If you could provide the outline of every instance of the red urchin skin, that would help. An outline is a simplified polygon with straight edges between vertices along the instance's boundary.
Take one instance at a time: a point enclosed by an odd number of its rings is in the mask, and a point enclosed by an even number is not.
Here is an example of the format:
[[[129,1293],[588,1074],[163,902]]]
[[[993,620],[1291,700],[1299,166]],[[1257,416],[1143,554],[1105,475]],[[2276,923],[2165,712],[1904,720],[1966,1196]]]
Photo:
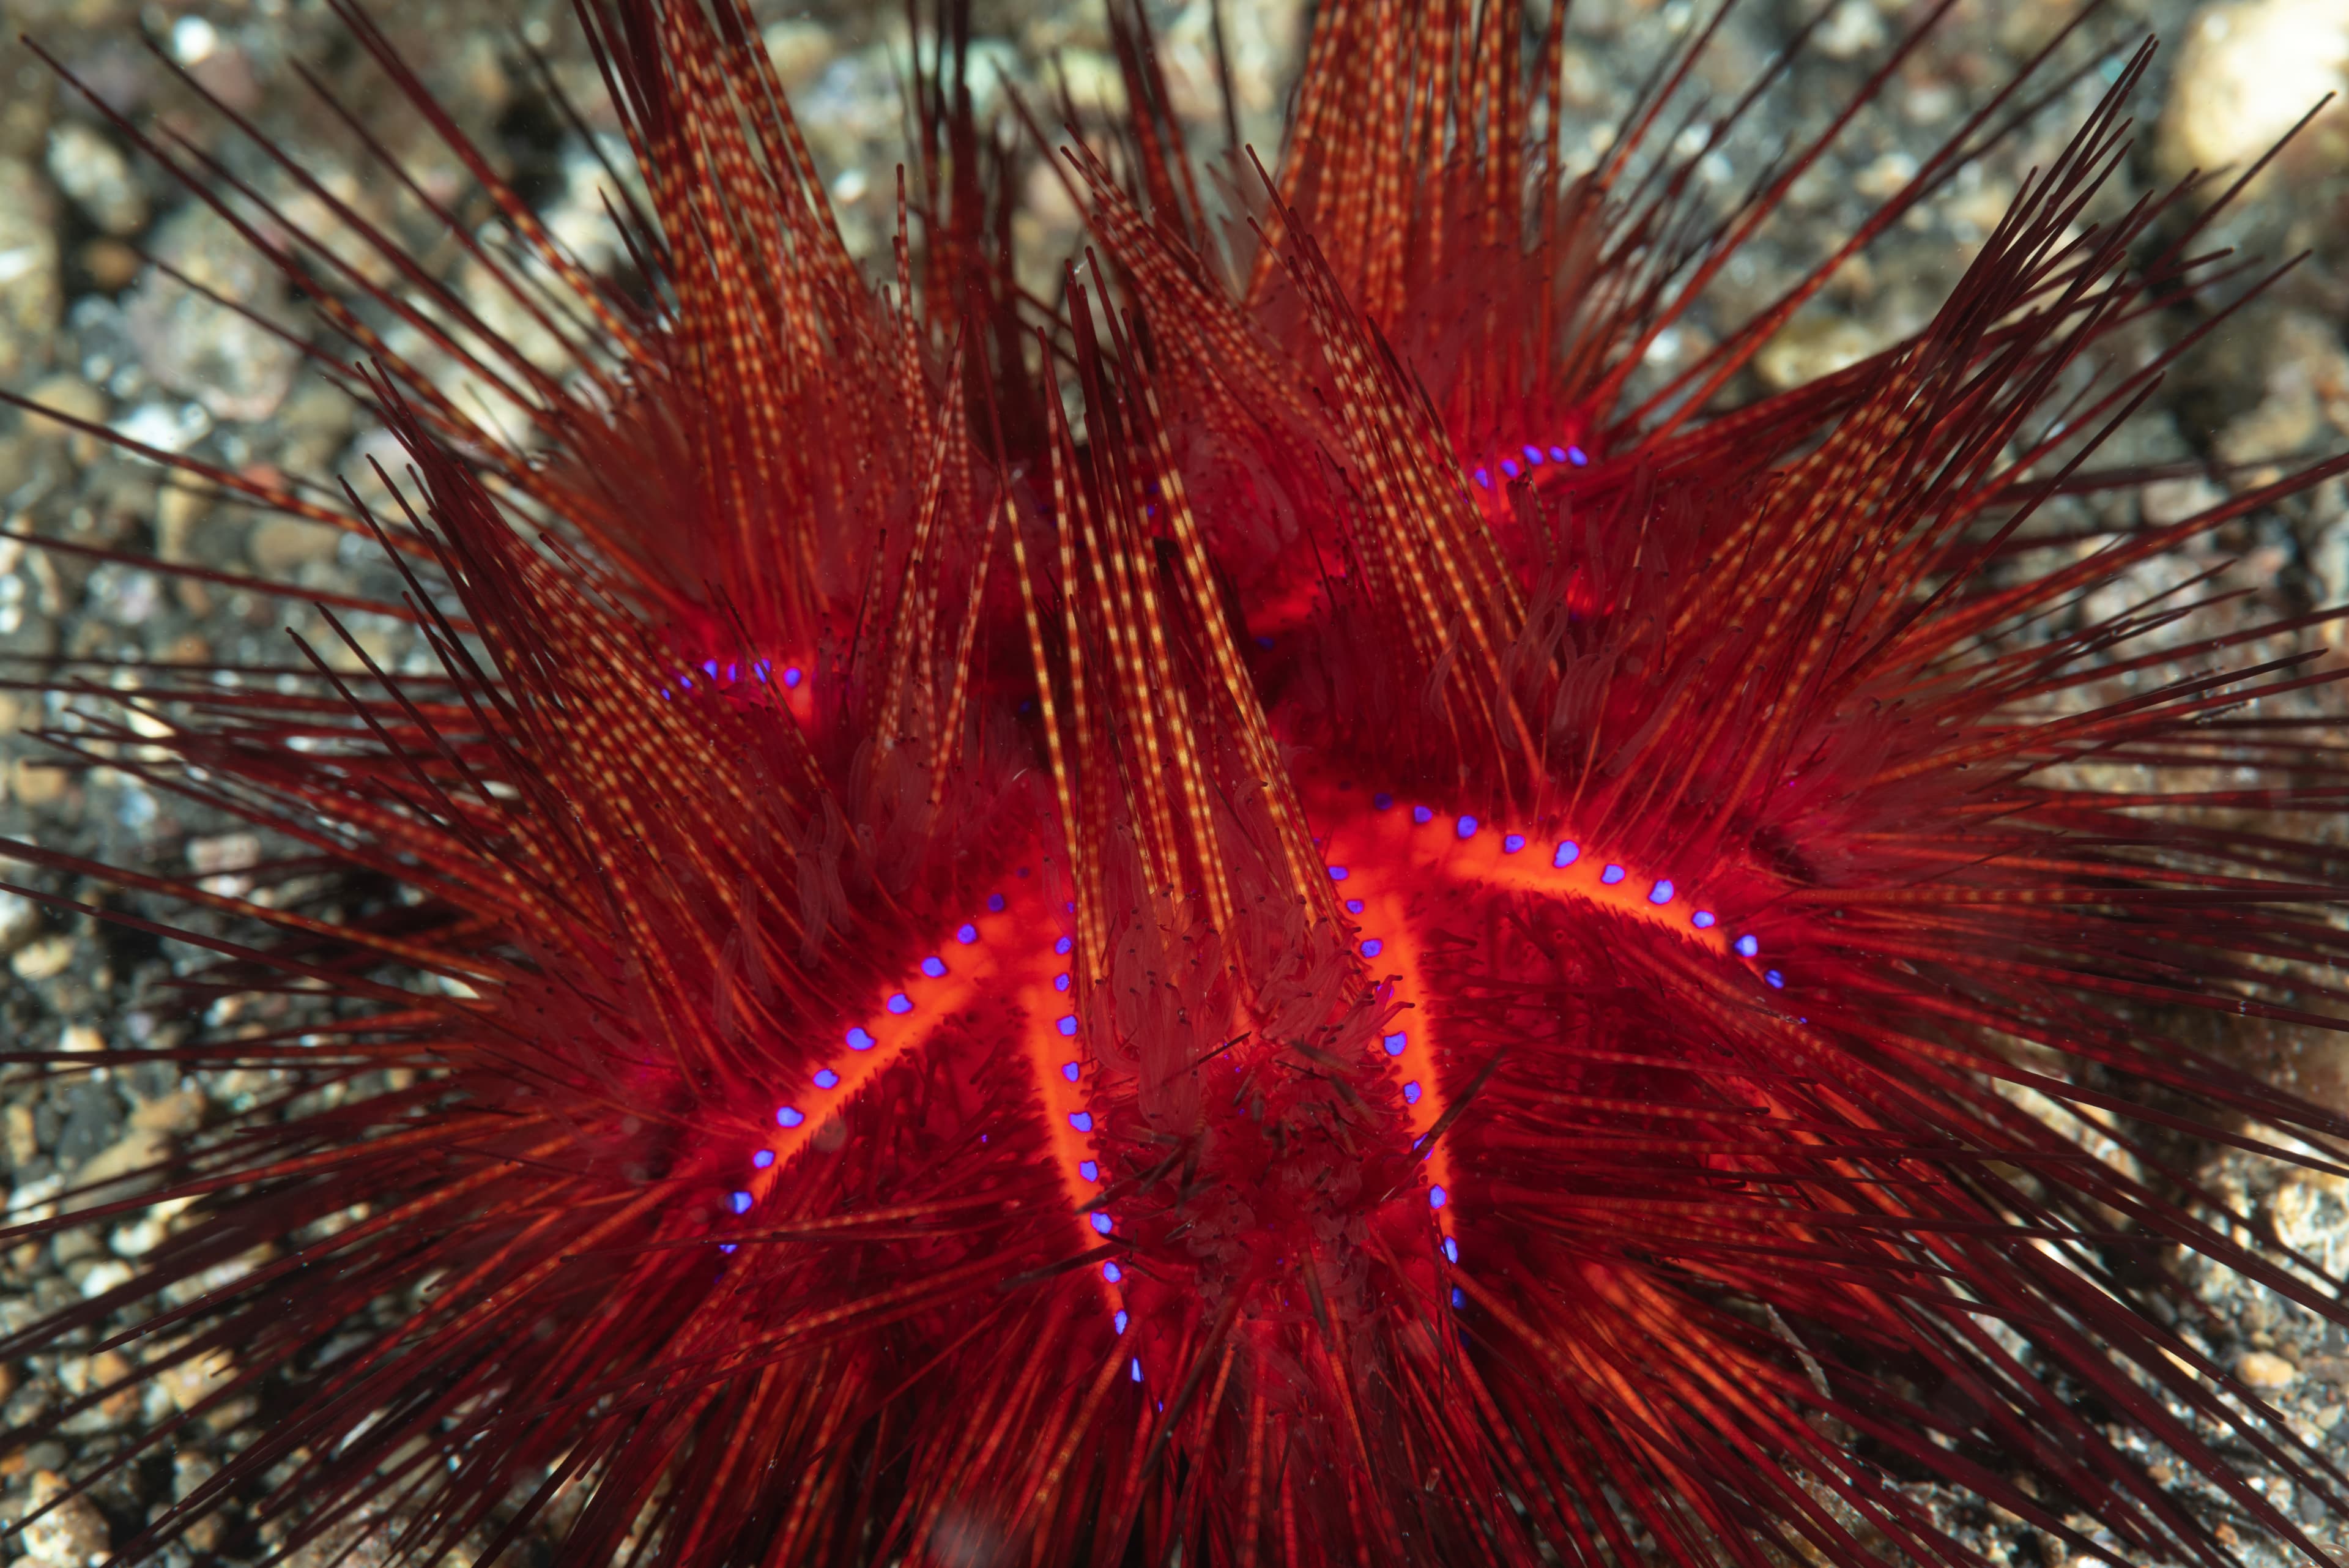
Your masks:
[[[1083,387],[1085,435],[1022,373],[1009,306],[953,341],[987,193],[968,186],[969,127],[926,96],[926,135],[957,151],[927,308],[873,306],[852,275],[739,10],[633,5],[592,16],[658,209],[638,230],[675,313],[606,320],[613,375],[595,397],[526,377],[553,462],[502,449],[396,361],[367,388],[409,447],[429,520],[396,532],[444,678],[326,677],[311,694],[233,696],[111,761],[415,891],[417,904],[341,919],[132,878],[274,933],[222,954],[219,984],[311,988],[347,1004],[331,1027],[177,1050],[185,1064],[270,1063],[310,1087],[397,1065],[422,1082],[252,1124],[165,1189],[212,1206],[123,1287],[15,1338],[19,1353],[281,1238],[289,1247],[143,1330],[169,1364],[233,1348],[240,1376],[199,1411],[266,1386],[293,1402],[133,1555],[264,1476],[299,1544],[367,1515],[419,1556],[512,1537],[567,1484],[564,1561],[843,1562],[1530,1563],[1968,1560],[1881,1466],[1962,1486],[2080,1545],[2079,1512],[2139,1558],[2229,1556],[2106,1438],[2108,1422],[2150,1433],[2271,1531],[2314,1548],[2170,1408],[2189,1405],[2328,1502],[2343,1480],[2304,1446],[2244,1421],[2182,1366],[2261,1407],[2152,1312],[2164,1249],[2183,1243],[2329,1315],[2338,1303],[2011,1106],[2002,1081],[2100,1118],[2349,1131],[2148,1033],[2114,998],[2328,1020],[2266,1000],[2341,950],[2337,933],[2289,908],[2338,901],[2338,870],[2311,846],[2179,820],[2196,808],[2337,809],[2324,760],[2224,711],[2312,680],[2294,666],[2181,679],[2148,658],[2149,691],[2051,712],[2149,617],[2011,647],[1997,635],[2261,497],[2012,589],[1982,587],[1983,513],[2059,454],[2026,426],[2067,368],[2147,296],[2117,268],[2148,219],[2063,238],[2116,138],[2109,109],[2023,203],[1934,328],[1858,374],[1621,453],[1492,507],[1463,475],[1557,372],[1504,334],[1444,346],[1466,392],[1429,400],[1403,302],[1430,281],[1360,217],[1458,163],[1451,132],[1294,180],[1257,291],[1289,300],[1280,355],[1228,311],[1179,312],[1180,253],[1144,245],[1095,179],[1149,352],[1078,287],[1054,336]],[[1240,428],[1333,555],[1300,594],[1193,439]],[[1421,18],[1481,64],[1453,113],[1520,127],[1508,7]],[[2251,767],[2251,789],[2057,787],[2048,774],[2085,762]],[[1369,46],[1341,6],[1317,38],[1302,138]],[[1564,220],[1493,265],[1553,290],[1587,240]],[[542,555],[499,493],[535,500],[567,534]],[[824,648],[816,699],[760,678]],[[2097,1087],[2017,1063],[2019,1042],[2095,1071]],[[1608,327],[1620,346],[1661,319],[1653,299]],[[2104,1084],[2165,1089],[2192,1114],[2156,1111]],[[792,416],[823,437],[761,447]]]

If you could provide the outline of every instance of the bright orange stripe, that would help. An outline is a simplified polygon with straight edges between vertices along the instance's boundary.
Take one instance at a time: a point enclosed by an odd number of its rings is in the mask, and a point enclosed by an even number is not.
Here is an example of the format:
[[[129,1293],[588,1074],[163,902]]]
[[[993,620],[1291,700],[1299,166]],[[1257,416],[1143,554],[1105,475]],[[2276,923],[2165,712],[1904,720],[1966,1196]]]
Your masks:
[[[1717,921],[1701,929],[1692,919],[1703,906],[1696,889],[1673,878],[1669,898],[1660,905],[1652,896],[1670,871],[1609,859],[1600,847],[1566,830],[1525,835],[1515,851],[1506,846],[1515,828],[1480,822],[1463,838],[1460,815],[1432,812],[1426,823],[1414,821],[1413,805],[1399,802],[1380,812],[1362,793],[1323,794],[1314,816],[1335,825],[1325,844],[1329,864],[1357,927],[1356,944],[1368,972],[1392,985],[1394,998],[1405,1005],[1371,1049],[1405,1096],[1413,1140],[1425,1137],[1448,1109],[1444,1068],[1458,1073],[1476,1042],[1454,1038],[1419,1005],[1435,992],[1420,934],[1465,891],[1503,892],[1574,900],[1609,916],[1660,929],[1725,961],[1744,962],[1733,953],[1734,933]],[[1445,1189],[1448,1201],[1436,1216],[1448,1236],[1453,1168],[1446,1147],[1439,1144],[1426,1158],[1429,1188]],[[1568,865],[1555,865],[1561,843],[1577,846]],[[1622,868],[1618,881],[1604,880],[1609,865]]]
[[[1018,1026],[1020,1055],[1029,1064],[1046,1120],[1047,1141],[1066,1197],[1072,1241],[1088,1251],[1104,1239],[1081,1210],[1098,1197],[1103,1183],[1084,1179],[1082,1165],[1101,1160],[1101,1127],[1084,1131],[1071,1118],[1102,1116],[1088,1087],[1098,1079],[1099,1064],[1079,1039],[1061,1034],[1057,1021],[1072,1015],[1071,994],[1056,990],[1053,978],[1069,967],[1051,949],[1058,925],[1045,914],[1038,884],[1030,879],[1009,886],[1002,912],[977,912],[968,919],[978,940],[964,944],[949,930],[934,953],[946,971],[934,977],[916,970],[902,984],[877,991],[862,1016],[843,1023],[828,1058],[802,1083],[775,1085],[776,1104],[760,1147],[775,1156],[767,1169],[743,1169],[739,1189],[750,1195],[752,1211],[766,1204],[823,1126],[885,1070],[926,1046],[937,1030],[984,997],[1007,997],[1024,1016]],[[1123,1292],[1096,1272],[1094,1277],[1112,1312],[1123,1305]],[[836,1076],[827,1086],[812,1075],[821,1069]],[[1062,1070],[1072,1062],[1081,1076],[1072,1084]],[[893,1013],[888,1002],[900,995],[907,1005]],[[796,1118],[782,1126],[783,1112]]]

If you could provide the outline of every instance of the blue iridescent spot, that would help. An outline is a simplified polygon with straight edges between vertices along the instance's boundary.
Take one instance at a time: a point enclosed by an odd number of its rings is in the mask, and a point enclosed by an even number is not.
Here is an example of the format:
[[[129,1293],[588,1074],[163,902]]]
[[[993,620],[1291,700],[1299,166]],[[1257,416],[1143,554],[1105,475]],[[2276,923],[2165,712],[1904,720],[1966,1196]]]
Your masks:
[[[1414,1105],[1418,1103],[1423,1094],[1422,1086],[1416,1080],[1405,1084],[1402,1092],[1407,1104]]]
[[[911,1000],[905,993],[899,992],[890,995],[885,1003],[886,1009],[893,1014],[903,1014],[911,1011],[913,1006]]]
[[[975,925],[966,923],[958,927],[955,934],[957,941],[964,945],[973,945],[978,940],[978,933]]]
[[[1371,938],[1364,940],[1361,945],[1361,950],[1364,957],[1376,958],[1382,950],[1382,939]]]
[[[850,1028],[845,1036],[845,1042],[852,1050],[862,1052],[874,1049],[877,1044],[877,1040],[861,1026]]]
[[[1505,474],[1511,479],[1518,477],[1523,472],[1523,467],[1513,459],[1503,459],[1500,465]]]
[[[1456,1264],[1458,1261],[1459,1251],[1456,1239],[1448,1236],[1444,1239],[1443,1249],[1448,1261]]]
[[[1063,935],[1056,940],[1053,950],[1056,955],[1065,956],[1072,950],[1072,939]]]
[[[726,678],[730,683],[739,680],[739,662],[730,661],[726,667]]]
[[[721,1243],[719,1248],[721,1253],[730,1255],[736,1251],[738,1243]]]
[[[1363,901],[1358,898],[1345,900],[1344,907],[1350,914],[1359,916],[1363,912],[1364,905]]]
[[[1661,906],[1671,903],[1675,892],[1674,886],[1669,879],[1659,879],[1653,885],[1648,897],[1651,903]]]
[[[1474,477],[1477,484],[1482,488],[1491,489],[1488,471],[1481,466],[1474,471]]]
[[[1068,1121],[1074,1129],[1082,1132],[1090,1132],[1093,1126],[1093,1119],[1090,1112],[1080,1111],[1068,1114]]]
[[[1079,1168],[1081,1176],[1087,1182],[1097,1182],[1099,1179],[1099,1168],[1097,1162],[1090,1159],[1081,1162]]]
[[[1412,812],[1413,819],[1415,824],[1423,825],[1431,821],[1433,815],[1431,808],[1422,805],[1413,807]]]
[[[987,902],[987,908],[991,912],[1002,912],[1006,906],[1005,897],[999,893],[989,894]]]
[[[1610,864],[1603,867],[1600,878],[1603,884],[1610,886],[1620,883],[1627,875],[1625,868],[1618,865]]]
[[[679,674],[679,685],[689,690],[694,686],[689,675]]]
[[[1578,467],[1587,465],[1590,460],[1588,455],[1578,445],[1568,447],[1567,459],[1572,465]]]
[[[1692,916],[1692,923],[1697,929],[1710,929],[1716,922],[1716,918],[1711,911],[1698,910]]]
[[[922,960],[919,967],[922,974],[934,979],[943,977],[947,970],[941,958],[932,955]]]
[[[794,1107],[786,1106],[779,1108],[775,1114],[776,1122],[780,1127],[787,1128],[798,1127],[805,1121],[804,1114]]]
[[[771,663],[764,659],[754,661],[752,669],[755,675],[763,683],[768,680],[771,668]]]
[[[1505,836],[1503,842],[1504,854],[1516,854],[1522,850],[1526,842],[1524,836],[1516,834]]]
[[[1772,970],[1765,972],[1764,977],[1766,982],[1773,988],[1783,988],[1784,982],[1784,977],[1780,971]]]
[[[813,1075],[813,1082],[817,1087],[828,1090],[837,1086],[840,1081],[838,1074],[828,1067],[817,1071]]]
[[[805,678],[804,673],[798,666],[787,666],[783,674],[783,683],[787,689],[796,689]]]
[[[772,1166],[776,1158],[774,1152],[769,1149],[761,1149],[754,1152],[751,1161],[755,1168],[765,1169]]]
[[[1387,1054],[1391,1056],[1400,1056],[1403,1052],[1407,1044],[1407,1034],[1403,1032],[1395,1032],[1382,1036],[1381,1044]]]
[[[703,661],[702,668],[706,676],[713,680],[718,676],[718,663],[713,659]]]
[[[669,688],[663,686],[660,693],[666,701],[673,701],[673,695]]]
[[[753,1197],[749,1191],[737,1190],[730,1193],[729,1200],[732,1210],[738,1216],[747,1212],[753,1203]]]
[[[1129,1314],[1124,1309],[1119,1309],[1113,1314],[1113,1324],[1117,1334],[1123,1335],[1126,1331],[1129,1321]]]
[[[1759,949],[1758,939],[1750,933],[1738,938],[1733,945],[1733,950],[1740,956],[1750,958],[1757,955]]]
[[[1548,450],[1548,454],[1553,462],[1562,462],[1568,461],[1568,454],[1566,449],[1557,446],[1551,446]]]
[[[1143,1375],[1137,1356],[1131,1360],[1130,1366],[1132,1381],[1138,1384],[1143,1381]]]
[[[1458,837],[1464,841],[1474,836],[1478,827],[1478,821],[1472,815],[1463,815],[1457,821],[1455,831]]]
[[[1342,881],[1347,879],[1350,875],[1349,869],[1341,866],[1330,866],[1328,869],[1330,879],[1334,881]]]
[[[1072,1084],[1079,1081],[1081,1075],[1081,1067],[1078,1063],[1071,1062],[1063,1064],[1061,1070],[1065,1080]]]
[[[1528,444],[1523,447],[1522,451],[1529,464],[1537,465],[1543,462],[1543,453],[1538,447]]]
[[[1055,976],[1053,983],[1056,992],[1066,992],[1070,987],[1071,977],[1068,973],[1064,972]]]
[[[1122,1277],[1122,1271],[1117,1263],[1112,1262],[1103,1263],[1102,1272],[1105,1281],[1116,1283]]]
[[[1381,792],[1373,794],[1372,801],[1374,809],[1382,812],[1392,807],[1393,798],[1391,794]]]
[[[1431,1209],[1439,1210],[1445,1206],[1448,1199],[1448,1193],[1444,1188],[1439,1185],[1432,1187],[1429,1190],[1429,1200]]]
[[[1458,1287],[1454,1287],[1452,1292],[1452,1304],[1455,1310],[1464,1308],[1466,1300],[1464,1291]]]
[[[1096,1212],[1090,1217],[1092,1225],[1098,1234],[1107,1235],[1112,1232],[1113,1225],[1111,1217],[1105,1213]]]
[[[1073,1015],[1062,1016],[1056,1023],[1056,1027],[1061,1034],[1065,1037],[1073,1037],[1077,1032],[1077,1021]]]
[[[1581,852],[1578,844],[1571,841],[1565,841],[1557,845],[1553,857],[1553,867],[1558,868],[1568,867],[1578,859]]]

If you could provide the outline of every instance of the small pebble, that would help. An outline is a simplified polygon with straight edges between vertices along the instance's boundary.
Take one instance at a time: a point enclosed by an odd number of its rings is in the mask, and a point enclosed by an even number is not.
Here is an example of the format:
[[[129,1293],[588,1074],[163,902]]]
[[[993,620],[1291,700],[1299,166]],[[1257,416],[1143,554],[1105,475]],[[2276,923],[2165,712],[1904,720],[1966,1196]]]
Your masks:
[[[69,1489],[65,1480],[53,1469],[43,1469],[32,1477],[29,1490],[29,1509],[36,1511],[56,1501],[57,1507],[24,1527],[20,1539],[27,1558],[43,1568],[93,1568],[111,1552],[111,1531],[103,1514],[85,1494],[58,1501]]]
[[[289,575],[303,565],[334,559],[341,537],[336,530],[289,517],[271,516],[255,523],[247,535],[246,550],[255,567],[268,576]]]
[[[2290,1387],[2300,1379],[2299,1368],[2284,1357],[2269,1351],[2251,1351],[2238,1359],[2235,1369],[2239,1378],[2251,1388],[2263,1392],[2275,1392]]]
[[[41,907],[25,895],[0,889],[0,954],[13,954],[37,934],[42,925]]]
[[[45,182],[34,169],[16,159],[0,158],[0,382],[13,382],[47,359],[50,338],[57,327],[62,302],[57,248],[54,230],[54,201]]]
[[[72,962],[75,945],[72,937],[58,933],[27,943],[16,952],[10,960],[11,967],[19,979],[35,982],[49,980],[63,972]],[[16,793],[20,798],[25,798],[21,774]]]
[[[2266,153],[2321,98],[2349,87],[2349,0],[2245,0],[2206,7],[2186,33],[2156,139],[2157,165],[2166,177],[2176,178],[2193,169],[2241,168]],[[2262,182],[2323,163],[2338,133],[2340,105],[2335,101],[2331,126],[2321,121],[2262,176]]]
[[[146,226],[149,208],[146,194],[123,152],[90,124],[69,119],[54,127],[49,136],[46,161],[48,172],[59,188],[101,230],[119,238],[132,235]]]

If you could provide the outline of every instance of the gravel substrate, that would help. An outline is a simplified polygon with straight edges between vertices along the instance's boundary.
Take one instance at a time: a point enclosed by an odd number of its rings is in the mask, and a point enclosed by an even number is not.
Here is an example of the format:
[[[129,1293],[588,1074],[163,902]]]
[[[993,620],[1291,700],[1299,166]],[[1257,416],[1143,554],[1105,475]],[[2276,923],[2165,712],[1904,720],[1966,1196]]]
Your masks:
[[[365,461],[391,450],[294,348],[144,263],[141,250],[264,316],[305,328],[284,284],[223,222],[173,184],[20,46],[0,52],[0,385],[143,441],[235,468],[371,483]],[[0,514],[53,546],[0,539],[0,655],[59,660],[96,683],[124,656],[195,665],[282,666],[321,619],[302,598],[224,588],[72,553],[81,545],[260,576],[312,593],[368,596],[395,587],[370,551],[326,529],[213,505],[89,435],[0,410]],[[240,0],[186,9],[102,0],[0,0],[6,35],[27,31],[103,99],[143,127],[192,140],[314,227],[336,229],[331,208],[193,100],[175,65],[300,157],[328,193],[398,232],[440,275],[472,284],[461,250],[367,168],[353,137],[296,75],[298,65],[470,223],[487,220],[457,166],[314,0]],[[2051,533],[2169,520],[2349,438],[2349,166],[2338,116],[2279,164],[2221,232],[2261,254],[2311,256],[2180,365],[2111,461],[2181,466],[2166,484],[2056,505]],[[1666,372],[1842,237],[2054,31],[2062,13],[2034,0],[1961,0],[1792,196],[1784,217],[1724,275],[1711,307],[1660,344],[1654,369]],[[2119,0],[2085,28],[2100,49],[2152,30],[2166,41],[2137,109],[2144,133],[2099,208],[2114,213],[2196,161],[2238,157],[2263,143],[2349,57],[2349,7],[2336,0],[2253,0],[2198,9],[2179,0]],[[604,262],[599,164],[523,67],[523,45],[540,51],[599,133],[614,129],[564,6],[410,0],[373,8],[409,59],[563,235]],[[1847,363],[1923,324],[2033,167],[2044,167],[2117,67],[2116,54],[1852,264],[1758,360],[1746,390],[1795,383]],[[0,1034],[22,1049],[171,1043],[196,1028],[271,1023],[283,999],[226,999],[194,1019],[167,984],[195,953],[0,894]],[[94,859],[199,872],[236,891],[265,847],[257,836],[109,769],[59,768],[20,732],[78,722],[69,696],[0,688],[0,833]],[[905,34],[898,9],[755,6],[854,246],[884,256],[893,227]],[[67,1182],[141,1167],[267,1090],[253,1074],[190,1080],[158,1066],[0,1085],[0,1140],[14,1215],[33,1214]],[[2338,1460],[2349,1463],[2349,1342],[2272,1293],[2197,1266],[2211,1321],[2194,1331]],[[2349,499],[2338,481],[2133,575],[2129,592],[2154,592],[2208,568],[2251,593],[2225,615],[2261,617],[2349,598]],[[1923,7],[1839,0],[1801,60],[1702,172],[1722,195],[1834,114]],[[1702,18],[1685,0],[1577,0],[1567,66],[1569,147],[1595,159],[1645,67]],[[83,1568],[212,1471],[234,1444],[233,1422],[219,1419],[23,1533],[15,1568]],[[979,5],[981,99],[1058,79],[1081,107],[1113,103],[1123,90],[1096,4]],[[17,1245],[0,1269],[0,1329],[114,1285],[172,1221],[169,1215]],[[2240,1231],[2349,1269],[2349,1185],[2189,1149],[2240,1208]],[[202,1368],[98,1406],[59,1438],[0,1454],[0,1519],[13,1520],[140,1425],[202,1395]],[[1304,19],[1299,3],[1228,5],[1244,136],[1270,156]],[[1206,148],[1222,141],[1206,2],[1149,6],[1175,100]],[[2261,1027],[2207,1042],[2322,1100],[2349,1109],[2349,1063],[2329,1037]],[[1723,26],[1697,85],[1725,103],[1793,34],[1796,6],[1751,0]],[[0,1364],[0,1431],[126,1367],[111,1353]],[[1019,234],[1037,287],[1050,293],[1074,215],[1040,171]],[[1969,1501],[1950,1506],[1992,1562],[2061,1563],[2057,1543]],[[230,1516],[171,1549],[171,1561],[256,1561],[270,1534]],[[358,615],[350,627],[386,668],[419,671],[424,652],[401,623]],[[105,885],[19,868],[7,874],[85,901],[165,913]],[[2145,322],[2121,347],[2151,354],[2200,319],[2183,309]]]

